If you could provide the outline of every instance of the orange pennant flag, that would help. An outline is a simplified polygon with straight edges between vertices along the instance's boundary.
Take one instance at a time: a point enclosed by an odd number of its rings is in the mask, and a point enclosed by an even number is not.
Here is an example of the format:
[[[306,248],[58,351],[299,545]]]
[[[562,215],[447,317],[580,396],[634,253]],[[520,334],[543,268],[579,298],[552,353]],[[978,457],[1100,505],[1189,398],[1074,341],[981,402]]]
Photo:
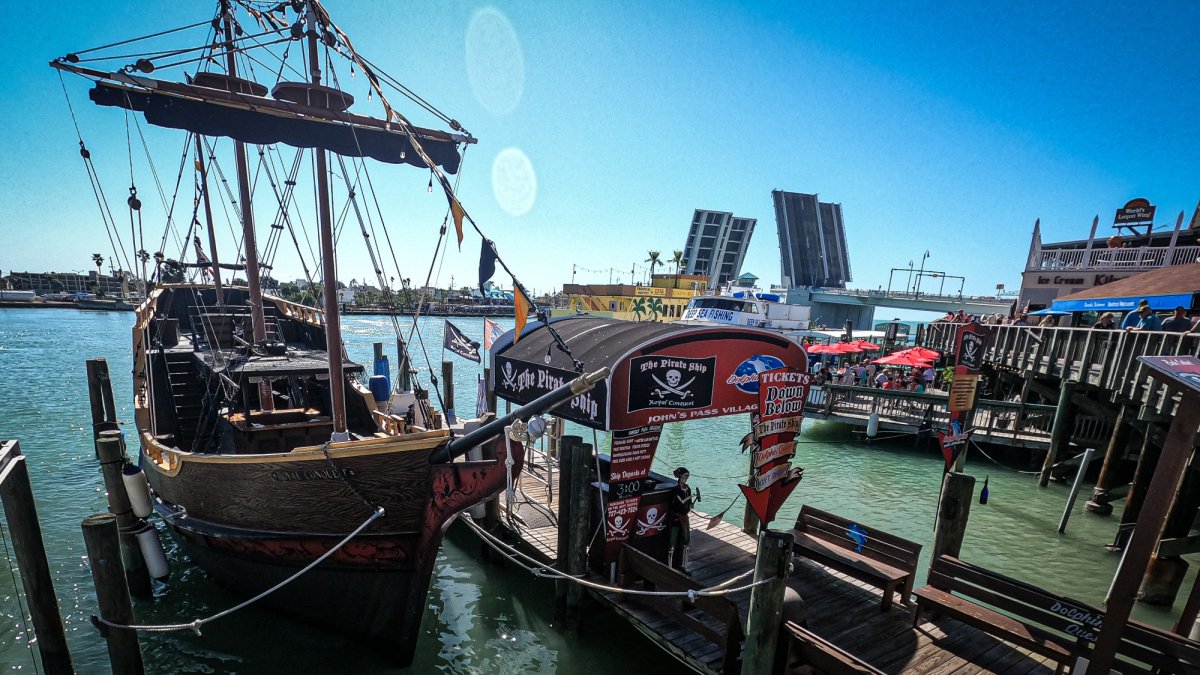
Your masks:
[[[531,304],[530,300],[526,297],[521,288],[514,280],[514,298],[515,320],[515,333],[513,343],[516,344],[526,323],[527,317]]]
[[[462,225],[464,216],[464,210],[459,201],[453,194],[447,192],[447,196],[450,204],[450,209],[455,225],[459,250],[461,251],[461,246],[464,238]]]

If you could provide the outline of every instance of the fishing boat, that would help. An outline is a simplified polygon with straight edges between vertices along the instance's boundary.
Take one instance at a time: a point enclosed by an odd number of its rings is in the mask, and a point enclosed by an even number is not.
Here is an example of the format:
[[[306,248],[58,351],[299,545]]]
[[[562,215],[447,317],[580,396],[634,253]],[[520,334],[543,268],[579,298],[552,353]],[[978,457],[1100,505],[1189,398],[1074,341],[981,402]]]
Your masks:
[[[156,254],[156,284],[138,309],[132,333],[134,406],[139,463],[153,489],[154,505],[187,555],[215,579],[243,594],[256,595],[283,583],[264,600],[290,614],[349,633],[390,652],[401,665],[411,664],[435,558],[446,526],[457,513],[497,494],[506,485],[506,459],[514,472],[521,468],[521,444],[514,444],[511,458],[497,436],[506,424],[544,412],[590,388],[598,377],[579,377],[525,407],[461,436],[441,426],[425,395],[415,395],[416,415],[400,418],[388,404],[388,390],[373,392],[358,379],[365,369],[345,357],[337,299],[329,156],[411,165],[440,176],[459,170],[460,148],[475,140],[452,120],[450,132],[416,127],[391,107],[380,84],[384,75],[357,52],[319,0],[285,3],[261,11],[256,4],[221,0],[214,17],[192,25],[208,32],[198,51],[158,49],[130,58],[133,40],[120,41],[122,66],[108,71],[90,66],[103,61],[94,49],[53,60],[53,68],[91,80],[91,101],[141,115],[149,124],[187,132],[184,159],[193,146],[197,192],[191,221],[210,233],[207,254],[194,230],[182,238],[179,260]],[[279,145],[312,154],[323,282],[323,309],[296,304],[264,292],[251,189],[246,144],[254,144],[262,157]],[[221,264],[212,227],[209,172],[215,161],[210,138],[232,139],[245,262]],[[238,76],[248,52],[262,45],[280,45],[284,59],[302,54],[307,82],[276,81],[271,87]],[[339,58],[366,75],[385,110],[384,120],[349,112],[354,97],[322,82],[323,69]],[[492,443],[496,459],[462,460],[466,451]],[[200,68],[175,81],[157,76],[169,66]],[[271,187],[291,192],[299,171],[282,180],[270,179]],[[244,272],[244,286],[223,282],[222,271]],[[346,205],[355,207],[353,186],[345,191]],[[141,205],[130,195],[131,218]],[[81,155],[89,162],[89,151],[80,138]]]
[[[763,292],[756,288],[740,287],[730,287],[715,295],[696,296],[690,300],[680,319],[679,323],[703,326],[725,325],[763,328],[780,331],[806,330],[810,328],[811,307],[783,303],[783,295],[775,292]]]

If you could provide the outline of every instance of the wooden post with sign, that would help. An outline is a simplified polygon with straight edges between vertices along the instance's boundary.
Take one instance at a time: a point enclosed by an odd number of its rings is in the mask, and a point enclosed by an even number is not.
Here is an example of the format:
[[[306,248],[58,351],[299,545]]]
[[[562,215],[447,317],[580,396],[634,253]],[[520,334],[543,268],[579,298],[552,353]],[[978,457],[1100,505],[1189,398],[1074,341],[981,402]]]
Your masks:
[[[44,547],[34,499],[31,489],[26,461],[16,441],[2,441],[0,445],[0,499],[3,503],[5,517],[34,629],[34,634],[45,672],[50,675],[67,675],[75,672],[68,647]]]

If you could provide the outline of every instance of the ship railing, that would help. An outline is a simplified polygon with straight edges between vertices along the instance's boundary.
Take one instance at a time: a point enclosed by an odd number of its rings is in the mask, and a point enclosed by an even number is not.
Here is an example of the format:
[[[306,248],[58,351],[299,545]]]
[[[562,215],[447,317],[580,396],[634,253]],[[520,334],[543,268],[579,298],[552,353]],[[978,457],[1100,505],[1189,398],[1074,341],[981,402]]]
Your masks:
[[[1200,262],[1200,245],[1187,246],[1131,247],[1116,248],[1066,249],[1037,250],[1031,255],[1027,271],[1034,271],[1135,270],[1154,269],[1166,266],[1184,265]]]
[[[1102,391],[1113,402],[1144,404],[1158,414],[1167,415],[1174,409],[1176,399],[1166,386],[1151,378],[1146,367],[1137,356],[1200,356],[1200,334],[1159,331],[1135,331],[1007,325],[989,326],[991,338],[982,356],[983,363],[1019,373],[1032,372],[1047,376],[1078,381]],[[954,358],[956,330],[962,324],[938,321],[930,324],[925,346],[942,352],[949,360]]]
[[[948,395],[881,389],[848,385],[824,385],[810,390],[808,410],[828,417],[847,417],[866,420],[873,411],[879,414],[879,421],[918,429],[924,424],[931,424],[933,429],[946,429],[949,423]],[[975,430],[973,438],[978,441],[1000,441],[1012,445],[1040,445],[1048,443],[1054,416],[1055,406],[991,400],[978,398],[970,427]]]
[[[271,299],[276,305],[283,316],[318,327],[324,327],[324,316],[322,311],[316,308],[277,298]]]

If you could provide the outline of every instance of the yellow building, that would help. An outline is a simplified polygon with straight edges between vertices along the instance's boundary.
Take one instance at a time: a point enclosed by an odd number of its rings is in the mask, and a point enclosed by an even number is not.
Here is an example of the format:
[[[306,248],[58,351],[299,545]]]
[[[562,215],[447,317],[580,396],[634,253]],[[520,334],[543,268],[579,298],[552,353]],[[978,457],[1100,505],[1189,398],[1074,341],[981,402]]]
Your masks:
[[[567,309],[554,309],[551,316],[562,316],[583,313],[629,321],[651,321],[672,322],[680,319],[691,297],[707,293],[708,279],[707,275],[669,274],[654,274],[650,285],[602,284],[564,284],[563,291],[568,297]]]

